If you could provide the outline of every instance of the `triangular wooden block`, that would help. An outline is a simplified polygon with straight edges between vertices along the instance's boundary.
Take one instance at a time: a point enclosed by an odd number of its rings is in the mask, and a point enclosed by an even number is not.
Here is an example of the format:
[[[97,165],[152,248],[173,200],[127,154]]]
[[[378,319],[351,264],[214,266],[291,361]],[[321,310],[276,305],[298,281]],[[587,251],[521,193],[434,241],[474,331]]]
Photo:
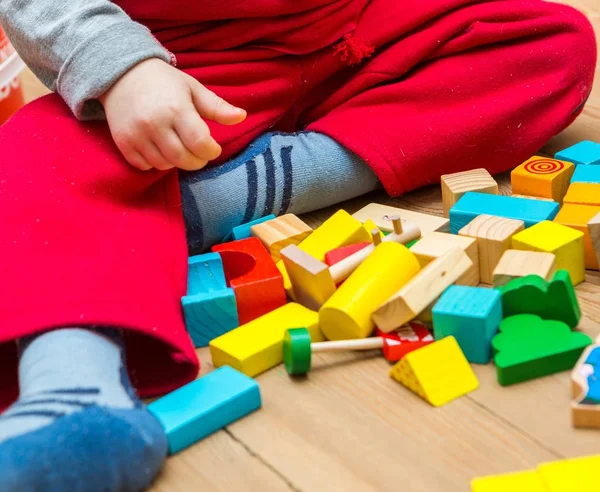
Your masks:
[[[390,376],[434,406],[439,407],[478,388],[479,383],[469,364],[454,337],[450,336],[408,354],[392,368]]]

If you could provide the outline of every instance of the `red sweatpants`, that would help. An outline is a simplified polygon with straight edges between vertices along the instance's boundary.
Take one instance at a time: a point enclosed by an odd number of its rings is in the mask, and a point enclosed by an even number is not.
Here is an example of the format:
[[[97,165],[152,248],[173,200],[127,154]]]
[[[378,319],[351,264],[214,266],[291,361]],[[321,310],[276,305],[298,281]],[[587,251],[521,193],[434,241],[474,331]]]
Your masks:
[[[119,2],[132,16],[150,27],[162,43],[176,55],[180,67],[229,101],[248,110],[248,121],[235,127],[212,126],[213,133],[223,146],[226,160],[267,130],[291,131],[302,128],[326,133],[361,156],[375,171],[391,196],[437,181],[441,174],[482,166],[498,173],[521,162],[572,121],[590,92],[596,60],[595,38],[587,20],[572,8],[536,0],[506,0],[479,2],[463,0],[333,0],[226,2],[219,0],[124,0]],[[0,231],[0,408],[17,396],[17,357],[14,339],[54,327],[101,325],[124,328],[132,380],[143,396],[166,392],[196,377],[198,362],[184,326],[179,298],[185,293],[187,252],[176,171],[140,173],[127,165],[117,151],[104,122],[79,123],[55,95],[30,104],[0,130]]]

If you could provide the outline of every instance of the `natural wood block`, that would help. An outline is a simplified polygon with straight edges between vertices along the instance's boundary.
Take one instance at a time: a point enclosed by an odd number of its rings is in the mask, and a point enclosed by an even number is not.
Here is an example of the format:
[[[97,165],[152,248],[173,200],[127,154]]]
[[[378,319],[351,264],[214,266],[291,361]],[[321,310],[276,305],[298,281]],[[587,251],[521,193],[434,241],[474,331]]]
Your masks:
[[[583,352],[572,372],[571,377],[572,396],[573,400],[571,406],[572,423],[575,428],[600,428],[600,346],[598,343],[600,340],[596,340],[596,344],[590,346]]]
[[[600,184],[594,183],[575,182],[571,184],[564,198],[564,204],[568,203],[586,205],[600,205]]]
[[[477,240],[473,238],[445,233],[437,232],[430,232],[422,237],[410,250],[415,255],[422,269],[435,259],[447,253],[454,248],[459,247],[466,253],[471,260],[473,264],[463,276],[455,282],[459,285],[475,286],[479,284],[480,278],[479,267],[480,263]]]
[[[537,275],[548,281],[555,271],[555,255],[551,253],[516,250],[508,249],[502,256],[493,273],[493,286],[497,287],[505,285],[512,280],[532,274]]]
[[[600,213],[592,218],[588,223],[588,228],[593,249],[594,249],[599,265],[600,263]]]
[[[479,258],[479,270],[480,282],[488,284],[492,284],[494,271],[503,255],[512,245],[512,236],[524,229],[524,222],[520,220],[508,219],[496,216],[488,215],[480,215],[473,220],[459,231],[459,235],[477,239]]]
[[[467,171],[443,175],[441,177],[441,186],[444,216],[448,218],[450,209],[467,191],[475,191],[483,193],[498,194],[498,184],[486,169],[481,168]]]
[[[569,186],[575,167],[571,162],[563,161],[546,157],[534,156],[526,161],[511,172],[511,181],[513,193],[518,194],[548,198],[561,204]]]
[[[580,231],[549,221],[543,221],[513,236],[513,249],[553,253],[556,257],[555,266],[557,270],[568,270],[574,285],[577,285],[585,280],[584,241],[584,234]]]
[[[256,225],[253,225],[250,229],[252,235],[259,238],[271,255],[274,261],[280,261],[280,250],[291,244],[298,244],[301,242],[313,232],[312,228],[293,214],[287,214]]]
[[[371,203],[353,214],[353,217],[365,224],[370,219],[382,232],[389,232],[393,231],[392,218],[397,215],[401,218],[403,227],[408,223],[416,224],[419,228],[422,235],[434,231],[448,231],[449,227],[449,223],[448,219],[440,217],[395,207],[383,205],[375,203]]]
[[[431,262],[401,289],[381,305],[373,314],[373,319],[376,325],[384,332],[389,332],[400,327],[413,319],[423,311],[451,285],[464,275],[471,268],[472,262],[465,252],[460,248],[456,247],[444,255]]]
[[[596,206],[573,204],[566,204],[565,203],[553,221],[580,231],[584,234],[584,251],[585,265],[587,269],[591,269],[598,270],[599,267],[598,260],[593,244],[588,224],[600,211],[600,206]]]

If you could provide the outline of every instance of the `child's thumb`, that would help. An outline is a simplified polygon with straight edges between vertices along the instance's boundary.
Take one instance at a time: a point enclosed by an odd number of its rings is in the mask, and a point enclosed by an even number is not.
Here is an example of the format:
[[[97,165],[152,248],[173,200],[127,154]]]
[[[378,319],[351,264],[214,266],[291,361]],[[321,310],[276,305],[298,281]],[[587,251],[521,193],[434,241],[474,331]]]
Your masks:
[[[245,119],[247,114],[245,110],[232,105],[201,84],[197,83],[192,88],[192,95],[194,104],[199,114],[204,118],[226,125],[233,125],[239,123]]]

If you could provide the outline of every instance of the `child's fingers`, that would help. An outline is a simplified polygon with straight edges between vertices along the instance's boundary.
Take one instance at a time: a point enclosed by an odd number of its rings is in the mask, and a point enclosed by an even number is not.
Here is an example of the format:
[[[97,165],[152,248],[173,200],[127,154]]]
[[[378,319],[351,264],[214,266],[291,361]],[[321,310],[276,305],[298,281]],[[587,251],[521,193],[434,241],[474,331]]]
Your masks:
[[[220,146],[210,134],[210,130],[197,112],[193,110],[184,112],[175,122],[175,130],[186,148],[197,157],[205,161],[210,161],[216,159],[220,155],[222,150]]]
[[[201,84],[196,82],[191,84],[192,98],[195,106],[200,115],[213,121],[226,125],[232,125],[240,123],[245,119],[247,114],[245,110],[232,105]]]
[[[146,160],[152,167],[158,170],[166,170],[171,169],[175,166],[168,161],[162,154],[157,146],[150,138],[146,138],[144,144],[137,149],[138,151]]]
[[[199,158],[190,152],[183,143],[174,129],[163,129],[157,139],[155,136],[155,142],[162,154],[171,164],[180,169],[189,171],[201,169],[206,165],[207,161]]]
[[[132,167],[134,167],[142,171],[146,171],[152,169],[152,167],[140,153],[136,150],[128,145],[122,145],[118,147],[124,157]]]

